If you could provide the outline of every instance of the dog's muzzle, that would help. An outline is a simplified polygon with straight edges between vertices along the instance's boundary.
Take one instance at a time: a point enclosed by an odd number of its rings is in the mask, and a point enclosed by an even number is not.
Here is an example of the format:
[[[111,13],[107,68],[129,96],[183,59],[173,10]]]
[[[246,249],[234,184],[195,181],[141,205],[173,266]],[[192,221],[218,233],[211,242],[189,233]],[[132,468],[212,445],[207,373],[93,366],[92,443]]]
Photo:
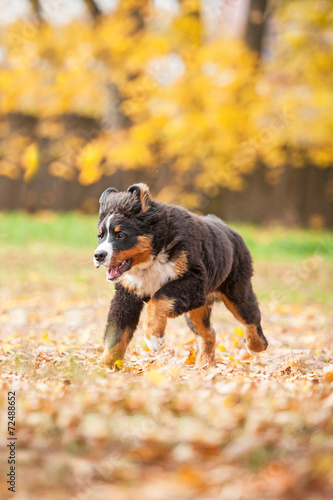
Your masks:
[[[103,250],[99,250],[101,251],[96,251],[94,254],[95,263],[96,267],[99,267],[104,261],[107,255],[107,252]]]

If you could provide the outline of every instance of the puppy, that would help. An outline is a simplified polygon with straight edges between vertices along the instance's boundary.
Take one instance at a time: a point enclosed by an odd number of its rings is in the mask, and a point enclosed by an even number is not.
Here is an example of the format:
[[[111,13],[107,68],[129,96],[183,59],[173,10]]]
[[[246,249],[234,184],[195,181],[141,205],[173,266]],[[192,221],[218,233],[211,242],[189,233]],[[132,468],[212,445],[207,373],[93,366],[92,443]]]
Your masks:
[[[105,266],[107,281],[115,283],[115,294],[111,302],[104,338],[105,348],[102,361],[111,368],[116,361],[124,358],[126,349],[137,327],[144,303],[148,303],[143,326],[145,340],[150,350],[158,351],[164,346],[167,320],[185,313],[189,327],[195,333],[197,344],[197,367],[214,365],[216,335],[211,323],[212,302],[221,301],[244,326],[246,347],[252,355],[265,350],[268,344],[261,327],[261,316],[257,300],[252,288],[251,279],[253,272],[251,255],[242,237],[214,215],[198,216],[181,207],[169,205],[153,200],[146,184],[138,184],[129,187],[127,192],[118,192],[113,188],[109,188],[101,194],[98,228],[98,245],[94,254],[95,267]]]

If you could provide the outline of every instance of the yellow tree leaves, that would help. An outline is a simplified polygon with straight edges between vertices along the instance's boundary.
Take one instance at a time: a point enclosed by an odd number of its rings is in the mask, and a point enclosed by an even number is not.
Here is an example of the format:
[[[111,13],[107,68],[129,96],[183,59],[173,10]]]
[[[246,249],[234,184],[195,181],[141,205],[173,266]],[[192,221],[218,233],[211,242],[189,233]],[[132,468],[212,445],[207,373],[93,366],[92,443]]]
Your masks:
[[[280,150],[287,146],[288,150],[297,153],[289,155],[280,162],[283,166],[287,162],[295,166],[302,166],[310,160],[316,165],[324,167],[331,164],[332,151],[330,138],[333,125],[332,113],[328,112],[333,106],[333,99],[331,89],[333,84],[332,71],[332,41],[331,36],[333,21],[331,2],[327,0],[322,2],[306,0],[303,4],[303,8],[299,10],[299,3],[295,1],[278,3],[275,15],[279,27],[274,45],[271,47],[274,57],[264,66],[264,74],[271,87],[263,98],[263,110],[266,116],[273,116],[268,110],[269,102],[274,114],[278,112],[286,117],[285,124],[275,129],[271,148],[266,148],[267,152],[272,151],[272,162],[266,153],[264,160],[274,166]],[[287,29],[282,28],[287,25]]]
[[[93,183],[99,180],[103,173],[103,171],[100,166],[101,161],[103,156],[103,151],[97,145],[93,143],[88,143],[83,149],[79,157],[77,164],[79,171],[79,180],[81,184],[86,185]]]
[[[2,115],[18,112],[39,117],[41,130],[47,120],[73,114],[100,120],[102,131],[97,137],[87,138],[69,162],[56,154],[49,159],[48,169],[51,174],[70,180],[76,177],[85,185],[98,181],[104,173],[110,173],[117,169],[156,168],[162,164],[169,164],[175,185],[180,190],[188,180],[184,174],[190,172],[194,187],[213,191],[224,185],[237,191],[244,187],[243,175],[251,173],[259,157],[272,171],[268,182],[276,183],[276,172],[288,163],[298,167],[309,161],[321,167],[330,166],[332,155],[331,137],[332,127],[332,48],[331,35],[333,20],[329,1],[306,1],[302,10],[297,1],[279,2],[273,14],[277,29],[275,43],[267,42],[269,54],[258,69],[257,61],[241,40],[221,37],[208,37],[203,34],[203,14],[198,0],[182,0],[173,14],[146,0],[119,2],[115,10],[101,17],[95,24],[80,20],[59,26],[43,23],[39,26],[24,20],[6,26],[0,35],[0,41],[4,49],[4,59],[0,72],[1,98],[0,111]],[[30,178],[39,166],[32,150],[24,153],[23,165],[5,157],[0,158],[1,172],[16,179],[22,166],[25,179]],[[66,145],[72,132],[67,130],[52,139]],[[10,143],[6,140],[5,147],[10,150]]]

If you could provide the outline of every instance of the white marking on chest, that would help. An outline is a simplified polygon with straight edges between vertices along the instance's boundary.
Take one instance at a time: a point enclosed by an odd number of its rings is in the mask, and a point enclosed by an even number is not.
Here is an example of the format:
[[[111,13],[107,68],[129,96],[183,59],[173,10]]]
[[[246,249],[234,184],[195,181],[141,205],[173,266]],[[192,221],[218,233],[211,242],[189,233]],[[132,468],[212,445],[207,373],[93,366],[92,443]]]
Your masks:
[[[156,291],[169,281],[176,279],[178,276],[174,269],[175,263],[168,261],[168,257],[164,250],[157,255],[155,259],[152,258],[149,262],[134,267],[123,276],[122,279],[123,284],[133,290],[138,296],[148,296],[152,297]]]

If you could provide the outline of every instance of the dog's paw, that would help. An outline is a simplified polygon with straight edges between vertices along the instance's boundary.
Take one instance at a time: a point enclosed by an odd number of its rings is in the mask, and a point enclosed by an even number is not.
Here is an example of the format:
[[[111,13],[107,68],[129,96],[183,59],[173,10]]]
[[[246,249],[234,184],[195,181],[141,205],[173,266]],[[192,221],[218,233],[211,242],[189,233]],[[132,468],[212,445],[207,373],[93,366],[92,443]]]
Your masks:
[[[196,360],[195,367],[203,369],[214,368],[216,365],[214,353],[212,353],[207,355],[199,355]]]
[[[123,362],[123,358],[119,355],[111,350],[105,349],[101,358],[101,363],[108,368],[112,369],[115,365],[116,362],[122,363]]]
[[[251,349],[246,339],[244,339],[244,343],[247,350],[250,355],[255,356],[262,352],[266,350],[268,346],[268,343],[265,338],[265,342],[264,342],[259,343],[257,342],[250,346],[255,348],[253,349],[254,348]]]
[[[162,337],[158,337],[153,335],[148,338],[145,334],[144,338],[147,345],[150,350],[155,351],[159,351],[163,348],[165,344],[165,340],[166,336],[164,334]]]
[[[246,340],[245,342],[245,346],[247,351],[250,355],[255,356],[258,354],[257,352],[253,351],[250,349],[249,348],[247,345]]]

